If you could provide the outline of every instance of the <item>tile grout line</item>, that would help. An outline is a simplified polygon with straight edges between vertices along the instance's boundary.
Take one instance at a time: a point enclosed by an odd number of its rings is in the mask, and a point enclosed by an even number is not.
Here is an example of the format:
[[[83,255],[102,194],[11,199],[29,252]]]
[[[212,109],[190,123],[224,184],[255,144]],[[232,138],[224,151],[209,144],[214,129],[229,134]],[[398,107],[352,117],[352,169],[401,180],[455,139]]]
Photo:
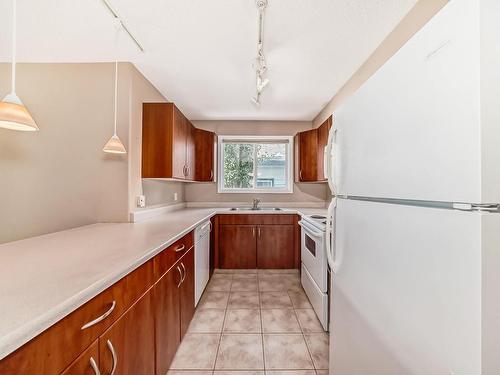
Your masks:
[[[257,274],[257,286],[259,302],[259,313],[261,329],[261,334],[262,350],[262,354],[264,371],[264,375],[266,374],[266,360],[265,353],[264,334],[263,325],[262,314],[262,310],[260,286],[260,276],[261,275]]]
[[[317,375],[317,371],[315,363],[308,344],[299,319],[297,314],[295,304],[294,306],[293,301],[292,299],[293,310],[297,320],[300,328],[301,328],[301,334],[304,341],[306,345],[307,350],[310,357],[311,362],[313,367],[313,369],[316,373]],[[288,294],[290,299],[289,291],[287,291],[287,295]]]
[[[214,363],[212,371],[212,374],[214,374],[216,370],[216,366],[218,358],[221,343],[222,339],[222,335],[223,335],[226,318],[228,306],[229,304],[230,293],[229,291],[226,305],[224,311],[224,316],[222,324],[221,329],[219,340],[217,347]],[[230,288],[231,290],[233,276],[231,276],[231,283]]]

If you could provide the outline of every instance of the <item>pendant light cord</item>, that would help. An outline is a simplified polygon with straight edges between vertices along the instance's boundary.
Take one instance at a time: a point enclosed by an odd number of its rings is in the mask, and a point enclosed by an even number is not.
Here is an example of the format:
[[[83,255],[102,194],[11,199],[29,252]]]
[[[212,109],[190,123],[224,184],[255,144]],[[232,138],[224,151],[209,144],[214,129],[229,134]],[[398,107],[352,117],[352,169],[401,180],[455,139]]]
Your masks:
[[[115,80],[114,85],[115,83],[114,92],[114,136],[117,136],[117,110],[118,78],[118,48],[119,34],[121,30],[121,22],[119,22],[117,28],[115,38]]]
[[[11,82],[11,93],[15,95],[16,87],[16,17],[16,10],[17,6],[16,5],[17,1],[13,0],[12,7],[12,62],[11,75],[12,73]]]
[[[118,73],[118,60],[116,60],[115,63],[115,79],[114,98],[114,136],[118,135],[117,134],[117,101]]]

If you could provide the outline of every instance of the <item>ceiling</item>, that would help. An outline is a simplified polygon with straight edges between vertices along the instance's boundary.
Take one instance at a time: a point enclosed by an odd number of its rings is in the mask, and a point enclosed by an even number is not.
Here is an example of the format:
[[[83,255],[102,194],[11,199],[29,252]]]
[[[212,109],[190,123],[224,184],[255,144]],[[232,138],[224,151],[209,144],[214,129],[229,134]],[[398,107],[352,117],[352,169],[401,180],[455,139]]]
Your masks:
[[[130,29],[144,46],[145,52],[140,54],[134,44],[123,33],[119,42],[119,58],[123,61],[131,61],[169,100],[174,101],[189,118],[195,120],[312,120],[410,9],[417,0],[269,0],[264,29],[264,42],[270,83],[263,92],[261,105],[258,109],[249,101],[255,92],[255,76],[251,66],[256,54],[257,32],[257,12],[254,0],[110,0]],[[89,62],[112,61],[115,57],[114,47],[115,33],[112,19],[100,0],[18,0],[18,60],[28,62]],[[10,49],[11,1],[0,1],[0,61],[10,61]]]

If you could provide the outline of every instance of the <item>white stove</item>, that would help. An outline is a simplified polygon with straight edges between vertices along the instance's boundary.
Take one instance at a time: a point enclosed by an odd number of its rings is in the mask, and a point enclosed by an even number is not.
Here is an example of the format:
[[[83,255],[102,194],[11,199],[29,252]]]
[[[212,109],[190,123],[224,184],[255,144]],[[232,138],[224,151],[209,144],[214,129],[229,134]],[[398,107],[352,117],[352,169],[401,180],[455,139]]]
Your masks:
[[[302,264],[301,283],[325,331],[328,331],[329,310],[328,287],[328,265],[326,255],[326,216],[320,215],[304,215],[299,222],[301,228],[301,260]]]
[[[312,214],[314,215],[306,215],[302,216],[302,219],[311,224],[321,231],[325,231],[326,229],[326,216],[322,215]]]

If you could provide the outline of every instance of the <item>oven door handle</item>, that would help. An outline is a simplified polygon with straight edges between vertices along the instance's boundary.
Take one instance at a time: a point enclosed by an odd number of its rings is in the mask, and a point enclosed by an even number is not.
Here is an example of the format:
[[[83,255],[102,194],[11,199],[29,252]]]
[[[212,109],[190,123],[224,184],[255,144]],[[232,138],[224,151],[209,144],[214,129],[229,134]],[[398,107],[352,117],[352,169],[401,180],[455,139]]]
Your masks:
[[[316,237],[323,237],[324,235],[324,233],[322,232],[316,231],[313,229],[307,224],[302,220],[301,220],[297,223],[309,233]]]

